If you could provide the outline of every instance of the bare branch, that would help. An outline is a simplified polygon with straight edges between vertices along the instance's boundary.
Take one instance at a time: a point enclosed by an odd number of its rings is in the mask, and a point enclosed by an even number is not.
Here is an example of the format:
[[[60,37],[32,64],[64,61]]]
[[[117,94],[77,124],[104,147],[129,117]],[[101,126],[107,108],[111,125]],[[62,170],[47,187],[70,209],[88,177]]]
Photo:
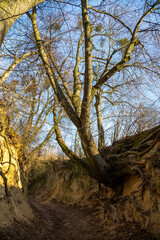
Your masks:
[[[30,19],[31,19],[36,40],[38,48],[39,48],[40,55],[42,59],[45,69],[55,93],[57,96],[58,100],[63,107],[67,113],[72,122],[78,127],[81,125],[80,121],[77,115],[68,101],[59,85],[56,77],[50,65],[49,60],[45,51],[43,44],[38,27],[36,19],[36,8],[33,8],[33,12],[31,16],[28,12],[27,14]]]
[[[76,57],[76,62],[75,67],[73,71],[74,79],[74,88],[73,99],[73,103],[75,107],[76,111],[78,115],[79,117],[81,113],[81,95],[80,97],[81,93],[81,85],[79,79],[79,70],[80,58],[79,53],[80,55],[80,50],[82,38],[83,37],[82,33],[81,33],[78,43]]]
[[[112,68],[104,75],[100,78],[98,82],[93,88],[93,92],[96,92],[96,88],[97,89],[103,85],[106,81],[114,75],[114,74],[122,69],[123,69],[124,65],[129,61],[131,57],[130,56],[131,50],[132,52],[133,47],[139,44],[140,44],[140,42],[136,37],[139,27],[143,20],[145,16],[149,14],[153,10],[156,5],[160,3],[160,0],[158,0],[148,11],[144,13],[137,23],[135,27],[130,41],[127,48],[126,49],[124,56],[120,62],[118,63]]]
[[[104,11],[98,10],[91,6],[89,6],[88,9],[92,9],[94,11],[105,14],[113,18],[117,21],[121,23],[124,27],[128,29],[132,36],[132,32],[130,28],[123,22],[118,18],[115,16],[111,14]]]
[[[68,147],[64,141],[62,137],[61,132],[58,126],[58,120],[56,116],[56,108],[57,108],[56,104],[57,104],[55,99],[53,110],[54,122],[54,126],[56,135],[56,139],[59,144],[61,147],[64,153],[71,159],[77,163],[79,163],[79,165],[89,172],[90,172],[90,168],[88,164],[85,160],[80,158],[72,151]]]
[[[29,52],[25,54],[18,58],[17,59],[16,57],[10,66],[5,72],[1,77],[0,75],[0,85],[4,84],[3,83],[7,78],[13,71],[18,64],[22,61],[28,57],[32,56],[38,53],[38,51],[33,51],[35,52]]]

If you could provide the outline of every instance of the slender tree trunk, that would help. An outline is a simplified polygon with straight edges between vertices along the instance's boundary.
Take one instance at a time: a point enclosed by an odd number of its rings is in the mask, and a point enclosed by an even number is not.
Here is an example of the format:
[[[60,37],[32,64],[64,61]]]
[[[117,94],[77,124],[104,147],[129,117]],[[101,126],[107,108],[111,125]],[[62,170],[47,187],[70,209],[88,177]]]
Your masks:
[[[101,106],[101,98],[102,92],[100,89],[95,96],[96,100],[95,106],[96,110],[97,119],[98,133],[98,148],[100,152],[105,148],[104,130],[103,127],[102,121]]]
[[[85,129],[85,134],[91,135],[90,128],[90,116],[91,100],[92,82],[93,77],[92,68],[92,47],[91,34],[90,30],[91,26],[89,21],[88,10],[88,0],[81,0],[82,10],[82,15],[84,32],[85,42],[85,68],[84,87],[84,92],[82,104],[81,115],[81,120],[83,129]]]
[[[83,25],[85,41],[85,69],[84,88],[84,92],[82,104],[81,115],[80,119],[82,124],[81,128],[78,128],[78,130],[81,140],[84,151],[87,158],[90,164],[92,171],[92,177],[93,177],[101,182],[105,182],[107,178],[106,173],[107,175],[109,168],[110,170],[110,164],[105,162],[98,149],[91,132],[90,125],[90,110],[91,106],[92,84],[93,77],[92,68],[92,51],[91,30],[91,26],[89,21],[88,10],[88,0],[81,0]]]

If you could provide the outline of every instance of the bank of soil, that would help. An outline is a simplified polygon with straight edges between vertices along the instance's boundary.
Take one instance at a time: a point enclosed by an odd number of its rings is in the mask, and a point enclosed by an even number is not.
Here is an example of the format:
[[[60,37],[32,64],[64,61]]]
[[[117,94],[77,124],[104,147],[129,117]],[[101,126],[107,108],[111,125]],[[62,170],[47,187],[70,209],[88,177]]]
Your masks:
[[[14,221],[14,223],[11,227],[4,229],[6,228],[0,230],[0,240],[43,240],[83,240],[120,240],[154,240],[150,233],[143,229],[135,222],[127,222],[123,219],[120,223],[110,224],[96,217],[97,214],[95,210],[90,208],[86,206],[82,206],[75,204],[69,204],[58,202],[54,199],[50,201],[46,201],[30,196],[29,201],[31,207],[35,213],[36,216],[32,222],[28,223]]]
[[[71,161],[67,160],[63,161],[46,161],[37,159],[28,171],[29,186],[28,189],[30,194],[29,203],[34,213],[35,218],[31,218],[30,222],[22,222],[15,213],[26,213],[28,209],[23,207],[23,200],[19,201],[18,195],[12,195],[9,201],[4,198],[6,208],[15,218],[11,227],[0,229],[0,240],[5,240],[9,239],[16,240],[75,240],[132,240],[153,240],[152,233],[157,240],[160,240],[160,220],[159,216],[160,208],[160,168],[159,164],[160,154],[160,137],[159,132],[153,144],[152,140],[153,134],[144,140],[140,139],[144,149],[147,147],[147,153],[144,153],[143,157],[139,163],[135,154],[133,157],[133,162],[138,164],[137,168],[133,167],[133,174],[126,175],[123,180],[123,190],[121,195],[115,197],[112,190],[102,185],[100,185],[94,180],[90,178]],[[125,139],[128,143],[120,142],[121,146],[117,143],[106,151],[118,155],[123,146],[129,146],[134,145],[129,137],[129,142]],[[9,214],[1,214],[3,218],[1,222],[4,222],[4,216],[9,216]],[[18,207],[14,208],[16,202],[18,203]],[[15,196],[14,202],[12,197]],[[145,146],[149,144],[149,147]]]

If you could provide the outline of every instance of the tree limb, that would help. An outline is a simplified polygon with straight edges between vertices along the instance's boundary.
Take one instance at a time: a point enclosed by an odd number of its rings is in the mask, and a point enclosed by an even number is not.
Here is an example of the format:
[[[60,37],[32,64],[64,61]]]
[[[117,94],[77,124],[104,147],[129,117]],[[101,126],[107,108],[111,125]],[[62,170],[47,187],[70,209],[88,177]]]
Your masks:
[[[45,69],[50,81],[55,93],[57,96],[59,102],[67,113],[72,122],[76,125],[74,126],[80,127],[81,123],[80,124],[80,120],[72,107],[65,96],[61,88],[58,83],[57,79],[50,65],[49,60],[45,51],[43,44],[38,27],[36,19],[36,8],[33,8],[33,12],[31,16],[28,12],[27,14],[30,19],[31,19],[35,36],[38,48],[39,48],[40,55],[44,65]]]

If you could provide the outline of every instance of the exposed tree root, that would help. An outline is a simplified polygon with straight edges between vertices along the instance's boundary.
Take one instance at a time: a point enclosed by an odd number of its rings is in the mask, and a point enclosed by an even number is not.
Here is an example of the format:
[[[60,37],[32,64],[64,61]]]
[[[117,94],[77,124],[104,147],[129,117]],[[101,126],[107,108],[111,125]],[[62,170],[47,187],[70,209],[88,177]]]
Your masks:
[[[116,191],[115,196],[121,195],[119,189],[123,186],[122,182],[125,176],[130,175],[137,175],[141,178],[142,182],[140,185],[141,189],[141,195],[143,199],[143,194],[146,185],[151,184],[149,178],[152,178],[150,170],[148,173],[146,167],[149,163],[150,169],[155,167],[154,164],[154,158],[150,157],[145,158],[145,154],[149,153],[155,146],[160,140],[160,126],[156,127],[156,128],[143,132],[139,135],[135,135],[132,137],[126,138],[116,142],[115,144],[110,147],[107,147],[102,154],[105,156],[105,161],[110,163],[111,166],[110,171],[108,174],[108,178],[111,183],[111,187]],[[159,155],[156,155],[156,161],[160,162]],[[140,141],[137,145],[138,137]],[[124,149],[128,149],[128,150],[124,152]]]
[[[5,191],[5,193],[7,197],[11,195],[11,194],[8,189],[7,180],[7,179],[3,172],[1,168],[0,169],[0,174],[4,181]]]

